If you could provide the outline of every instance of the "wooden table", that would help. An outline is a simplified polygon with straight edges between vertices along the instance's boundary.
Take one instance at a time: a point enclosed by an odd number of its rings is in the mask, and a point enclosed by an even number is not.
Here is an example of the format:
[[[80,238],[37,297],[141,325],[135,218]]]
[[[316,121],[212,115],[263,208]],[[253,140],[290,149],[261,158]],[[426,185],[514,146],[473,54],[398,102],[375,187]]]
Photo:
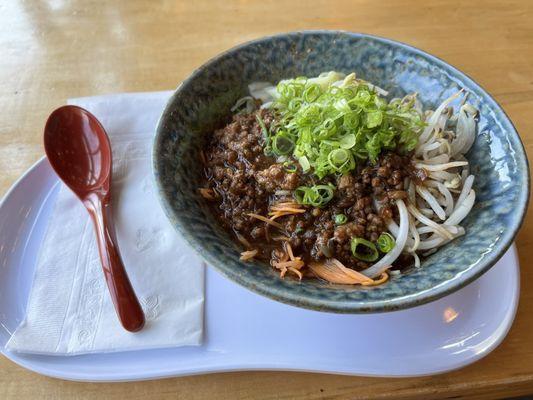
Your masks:
[[[42,1],[4,0],[0,5],[0,194],[5,193],[10,185],[43,154],[41,136],[46,116],[67,98],[125,91],[151,91],[173,88],[195,68],[216,54],[236,44],[265,35],[283,31],[324,28],[365,32],[400,40],[439,56],[468,74],[495,96],[514,122],[524,141],[528,153],[533,154],[533,2],[529,1],[362,1],[248,0],[140,1],[54,0]],[[86,399],[95,397],[117,399],[342,399],[406,399],[455,398],[462,395],[472,398],[495,398],[533,392],[533,273],[527,261],[533,257],[533,217],[530,212],[517,240],[522,266],[522,294],[518,314],[512,330],[502,345],[485,359],[459,371],[438,376],[413,379],[375,379],[313,374],[276,372],[230,373],[137,383],[105,384],[75,383],[46,378],[20,368],[4,358],[0,358],[0,399]]]

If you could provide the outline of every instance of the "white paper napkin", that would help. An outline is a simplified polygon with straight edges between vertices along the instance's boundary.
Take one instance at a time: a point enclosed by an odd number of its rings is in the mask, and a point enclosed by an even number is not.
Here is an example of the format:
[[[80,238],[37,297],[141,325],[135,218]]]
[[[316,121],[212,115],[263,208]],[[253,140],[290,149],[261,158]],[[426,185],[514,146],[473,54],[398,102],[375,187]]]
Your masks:
[[[157,120],[171,92],[156,92],[113,95],[73,99],[68,102],[87,109],[101,121],[111,139],[113,154],[112,202],[119,246],[128,274],[145,312],[147,323],[142,331],[135,333],[126,332],[119,323],[104,280],[92,225],[87,213],[81,203],[68,188],[62,185],[40,252],[25,318],[6,345],[9,350],[22,352],[61,355],[119,351],[147,348],[199,345],[202,339],[204,291],[204,265],[179,236],[164,215],[156,195],[151,170],[151,148]]]

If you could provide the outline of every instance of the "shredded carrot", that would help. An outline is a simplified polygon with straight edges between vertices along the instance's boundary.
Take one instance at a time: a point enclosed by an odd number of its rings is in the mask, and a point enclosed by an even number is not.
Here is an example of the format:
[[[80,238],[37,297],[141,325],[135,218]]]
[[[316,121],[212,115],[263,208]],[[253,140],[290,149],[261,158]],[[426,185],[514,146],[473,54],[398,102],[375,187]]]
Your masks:
[[[289,256],[284,252],[279,249],[275,249],[274,252],[273,259],[271,259],[270,263],[273,267],[275,262],[284,262],[289,260]]]
[[[291,239],[287,236],[281,235],[279,235],[271,238],[275,241],[287,241]]]
[[[238,233],[236,233],[236,236],[239,241],[247,248],[251,248],[251,244],[250,243],[247,239]]]
[[[333,258],[332,259],[328,259],[323,262],[314,262],[309,264],[309,268],[319,277],[332,283],[345,284],[353,284],[372,283],[371,279],[360,273],[346,267],[339,261]]]
[[[272,206],[269,214],[272,220],[284,216],[288,215],[305,213],[307,211],[302,208],[300,204],[290,201],[292,202],[288,202],[278,203]]]
[[[285,242],[284,244],[285,248],[290,260],[295,260],[294,254],[293,253],[292,248],[289,242]]]
[[[283,246],[284,252],[279,249],[274,250],[274,259],[270,262],[272,266],[280,271],[280,277],[284,277],[288,271],[294,274],[301,280],[304,277],[300,270],[305,267],[305,263],[300,256],[294,256],[293,250],[289,242],[290,238],[285,236],[279,236],[274,239],[280,240],[284,240]]]
[[[209,200],[214,200],[214,194],[212,189],[208,188],[199,188],[198,190],[202,197],[203,197]]]
[[[387,281],[389,277],[389,275],[384,271],[380,276],[380,278],[369,283],[365,282],[362,283],[363,286],[376,286],[381,284]]]
[[[298,276],[299,280],[302,280],[303,276],[303,274],[298,270],[292,267],[289,267],[288,270],[292,272]]]
[[[289,214],[285,214],[281,213],[283,214],[276,214],[270,217],[270,221],[271,219],[272,221],[278,218]]]
[[[363,281],[366,282],[370,282],[371,280],[372,279],[359,272],[352,269],[348,268],[342,263],[338,260],[332,257],[331,262],[334,264],[345,273],[354,278],[354,279],[358,279]]]
[[[241,253],[240,260],[242,261],[246,261],[252,259],[258,254],[258,250],[256,249],[253,250],[245,251]]]
[[[302,208],[302,207],[299,203],[292,201],[288,201],[286,202],[280,202],[275,204],[271,207],[273,210],[277,209],[281,209],[286,207],[295,208]]]
[[[201,150],[199,154],[200,156],[200,158],[203,164],[205,165],[207,164],[205,154],[203,150]]]
[[[288,206],[287,208],[281,209],[277,209],[270,212],[269,211],[269,215],[283,214],[285,215],[301,213],[305,213],[307,211],[303,209],[289,208]]]
[[[268,244],[269,242],[270,244],[270,238],[271,240],[269,229],[270,225],[267,224],[265,227],[265,238]]]
[[[260,215],[252,213],[248,213],[247,215],[251,217],[255,218],[267,223],[268,224],[276,227],[279,229],[283,229],[283,226],[280,224],[272,220]]]
[[[289,209],[306,210],[299,205],[300,204],[294,203],[285,203],[281,204],[280,203],[272,205],[271,210],[276,211],[282,211],[286,209]]]
[[[301,260],[289,260],[291,261],[280,262],[276,262],[278,261],[273,262],[273,266],[274,266],[279,269],[282,268],[287,268],[291,267],[299,269],[303,267],[306,264]]]

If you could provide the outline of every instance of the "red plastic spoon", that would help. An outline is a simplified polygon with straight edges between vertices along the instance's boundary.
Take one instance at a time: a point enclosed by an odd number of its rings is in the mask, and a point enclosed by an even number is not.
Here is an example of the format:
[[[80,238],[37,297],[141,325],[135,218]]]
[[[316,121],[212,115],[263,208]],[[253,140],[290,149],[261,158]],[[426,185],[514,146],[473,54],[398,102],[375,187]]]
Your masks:
[[[84,204],[93,221],[96,233],[100,257],[107,285],[117,313],[124,328],[129,331],[134,332],[141,330],[145,322],[144,314],[125,271],[117,245],[110,204],[110,191],[112,164],[112,154],[108,137],[103,127],[91,113],[77,106],[63,106],[54,111],[47,120],[44,133],[44,142],[46,154],[50,163],[57,174]]]

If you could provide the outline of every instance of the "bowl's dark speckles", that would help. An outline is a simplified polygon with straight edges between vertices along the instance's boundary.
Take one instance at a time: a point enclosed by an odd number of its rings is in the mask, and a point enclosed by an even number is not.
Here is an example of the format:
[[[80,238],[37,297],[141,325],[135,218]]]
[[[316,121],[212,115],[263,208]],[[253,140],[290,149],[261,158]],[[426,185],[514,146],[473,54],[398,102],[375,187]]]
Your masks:
[[[235,282],[271,298],[298,306],[319,310],[350,313],[388,311],[414,306],[433,300],[458,289],[487,271],[503,254],[514,238],[523,220],[529,196],[529,172],[526,156],[518,135],[508,118],[492,98],[470,78],[442,61],[417,49],[397,42],[365,35],[342,32],[311,31],[285,34],[262,39],[239,46],[217,57],[198,69],[177,88],[160,119],[155,140],[153,158],[155,177],[164,209],[173,224],[183,236],[209,263]],[[222,119],[227,117],[234,102],[246,93],[246,85],[253,81],[277,81],[283,78],[305,75],[312,76],[328,70],[351,72],[388,90],[393,97],[416,91],[425,105],[432,108],[460,88],[465,88],[469,95],[469,101],[480,110],[479,135],[468,157],[476,177],[474,187],[477,193],[477,202],[469,217],[462,223],[468,233],[425,259],[420,269],[413,269],[409,274],[393,278],[382,286],[371,288],[336,286],[314,280],[280,279],[277,273],[266,265],[256,263],[244,264],[239,261],[239,249],[212,217],[197,191],[201,174],[198,159],[198,152],[205,138]]]

